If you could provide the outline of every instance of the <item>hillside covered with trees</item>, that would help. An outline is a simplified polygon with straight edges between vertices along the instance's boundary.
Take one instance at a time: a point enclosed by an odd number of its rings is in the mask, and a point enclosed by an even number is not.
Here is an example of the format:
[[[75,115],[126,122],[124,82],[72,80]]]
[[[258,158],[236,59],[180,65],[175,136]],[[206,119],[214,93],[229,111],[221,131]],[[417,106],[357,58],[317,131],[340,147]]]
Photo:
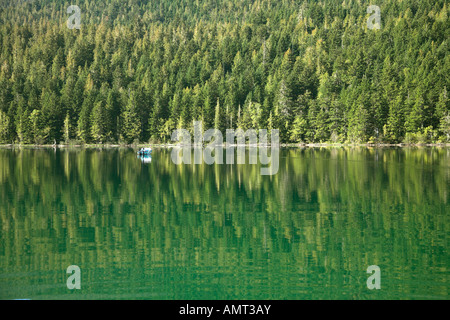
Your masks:
[[[101,143],[167,142],[175,128],[192,129],[194,120],[203,121],[203,128],[279,129],[282,142],[392,142],[450,142],[450,108],[448,96],[450,70],[448,5],[445,0],[322,0],[318,1],[264,0],[107,0],[103,1],[7,0],[0,3],[0,143],[42,144],[55,142]],[[367,7],[374,4],[381,8],[381,29],[367,29]],[[81,10],[81,29],[69,29],[67,7],[77,4]]]

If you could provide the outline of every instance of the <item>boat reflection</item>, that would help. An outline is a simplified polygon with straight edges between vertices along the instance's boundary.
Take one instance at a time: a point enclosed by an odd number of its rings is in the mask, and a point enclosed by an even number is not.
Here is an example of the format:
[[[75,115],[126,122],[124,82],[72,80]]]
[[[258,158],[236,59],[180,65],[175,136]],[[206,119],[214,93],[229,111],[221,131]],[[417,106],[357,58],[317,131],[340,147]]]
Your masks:
[[[151,163],[152,159],[151,155],[138,155],[137,158],[141,160],[142,163]]]

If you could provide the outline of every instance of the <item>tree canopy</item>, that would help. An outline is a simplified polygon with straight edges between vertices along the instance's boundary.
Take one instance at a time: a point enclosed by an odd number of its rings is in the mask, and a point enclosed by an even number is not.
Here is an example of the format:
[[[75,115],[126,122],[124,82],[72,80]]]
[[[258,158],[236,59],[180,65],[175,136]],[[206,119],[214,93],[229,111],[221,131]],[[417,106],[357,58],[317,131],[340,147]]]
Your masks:
[[[193,131],[193,121],[203,121],[203,128],[255,128],[280,129],[281,142],[450,142],[450,108],[448,96],[450,69],[448,7],[445,0],[378,0],[381,11],[381,29],[367,29],[370,1],[338,0],[305,1],[241,0],[158,0],[150,1],[136,0],[76,1],[72,3],[54,0],[10,1],[0,3],[0,143],[46,143],[75,141],[98,143],[167,142],[173,130],[181,127]],[[74,3],[81,8],[81,29],[69,29],[67,8]]]

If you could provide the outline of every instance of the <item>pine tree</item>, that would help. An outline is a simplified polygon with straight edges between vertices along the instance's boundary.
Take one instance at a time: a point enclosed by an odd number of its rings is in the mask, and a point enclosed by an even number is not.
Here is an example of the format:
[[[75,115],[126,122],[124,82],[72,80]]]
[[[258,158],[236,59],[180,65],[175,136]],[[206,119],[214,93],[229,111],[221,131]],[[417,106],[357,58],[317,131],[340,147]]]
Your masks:
[[[308,124],[306,119],[302,116],[296,116],[290,133],[290,138],[292,142],[305,142],[306,138],[306,134],[308,130]]]
[[[105,111],[106,113],[105,125],[106,135],[107,139],[114,141],[118,141],[118,123],[117,119],[119,119],[120,115],[120,105],[118,100],[119,96],[117,92],[113,89],[109,91],[106,101]]]
[[[291,98],[291,92],[289,87],[283,79],[281,82],[276,104],[276,111],[273,116],[277,119],[276,121],[278,124],[280,132],[280,139],[283,141],[287,141],[289,136],[289,125],[292,121],[292,116],[293,116],[292,112],[293,102]]]
[[[107,116],[103,101],[98,101],[95,105],[92,111],[90,120],[91,126],[91,136],[94,142],[99,143],[104,143],[106,139],[107,135]]]
[[[139,118],[136,108],[136,100],[134,94],[135,93],[131,93],[129,100],[122,114],[123,121],[123,125],[122,129],[124,138],[127,143],[132,143],[139,140],[142,128],[141,127],[141,121]]]
[[[216,129],[222,132],[224,132],[225,128],[225,124],[226,120],[225,115],[220,105],[220,103],[219,99],[217,99],[217,103],[216,105],[215,112],[214,129]]]
[[[418,133],[423,131],[424,125],[424,121],[425,113],[427,108],[425,105],[425,101],[423,98],[423,94],[420,88],[417,88],[415,96],[415,102],[411,110],[410,110],[406,120],[405,127],[407,133]]]
[[[18,108],[17,110],[16,117],[16,125],[15,125],[17,133],[17,136],[19,140],[19,143],[24,144],[28,144],[33,142],[33,139],[31,129],[31,124],[29,120],[29,114],[27,106],[21,103]]]
[[[356,101],[351,110],[349,117],[349,121],[348,140],[354,143],[366,143],[369,139],[368,131],[369,121],[369,112],[365,106],[361,101]]]
[[[31,122],[34,141],[35,144],[44,144],[46,141],[48,137],[49,132],[49,128],[45,127],[44,120],[43,118],[40,110],[35,109],[30,115],[30,122]]]
[[[213,123],[212,110],[214,110],[212,106],[212,100],[211,102],[212,96],[210,86],[207,84],[204,89],[205,91],[204,95],[203,114],[202,112],[203,120],[203,125],[205,129],[207,129],[212,128],[214,123]]]
[[[436,113],[439,119],[440,119],[439,124],[439,131],[443,137],[445,141],[450,142],[450,105],[449,101],[446,87],[444,87],[444,89],[441,93],[439,97],[439,100],[436,106]]]
[[[80,115],[78,120],[77,127],[77,136],[81,141],[85,143],[89,143],[91,138],[91,107],[94,102],[94,98],[93,95],[89,95],[84,101],[82,107]]]
[[[7,114],[0,110],[0,143],[9,143],[10,141],[10,132],[9,134],[10,119],[7,115]]]
[[[399,142],[403,139],[405,130],[404,127],[404,114],[402,106],[403,106],[403,99],[401,95],[397,95],[396,99],[390,106],[388,119],[387,123],[384,127],[384,135],[389,141],[394,142]]]
[[[66,144],[70,142],[71,138],[71,130],[70,117],[68,112],[67,114],[64,121],[63,133],[63,137],[64,141]]]

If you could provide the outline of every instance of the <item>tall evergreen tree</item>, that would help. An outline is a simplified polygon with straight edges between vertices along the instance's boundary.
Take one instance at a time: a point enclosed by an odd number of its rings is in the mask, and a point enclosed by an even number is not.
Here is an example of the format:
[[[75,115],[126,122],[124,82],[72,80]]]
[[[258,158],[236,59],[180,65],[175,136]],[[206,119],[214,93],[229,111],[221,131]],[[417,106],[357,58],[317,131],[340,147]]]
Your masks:
[[[132,93],[124,110],[122,113],[123,123],[122,129],[123,131],[123,137],[127,143],[131,143],[139,140],[142,128],[141,120],[140,120],[137,112],[136,103],[136,99],[133,93]]]

